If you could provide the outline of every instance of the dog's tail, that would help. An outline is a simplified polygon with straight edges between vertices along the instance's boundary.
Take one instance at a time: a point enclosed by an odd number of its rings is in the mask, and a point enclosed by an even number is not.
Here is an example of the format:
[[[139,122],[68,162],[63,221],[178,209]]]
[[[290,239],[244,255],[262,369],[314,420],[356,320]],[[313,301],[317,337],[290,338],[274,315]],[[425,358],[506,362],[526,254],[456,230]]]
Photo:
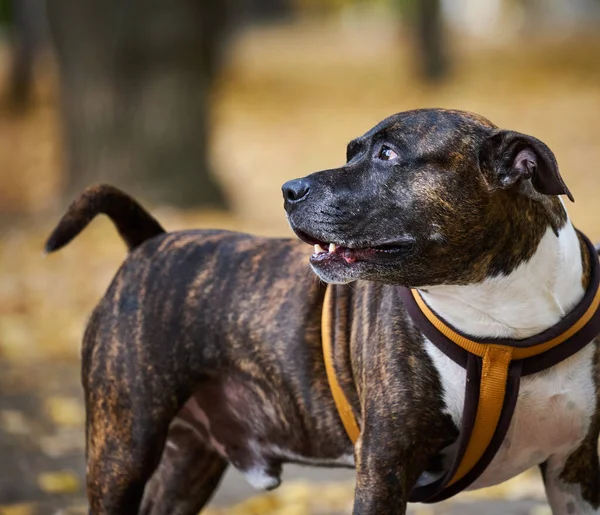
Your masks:
[[[166,232],[163,228],[142,206],[131,197],[113,186],[107,185],[88,186],[69,207],[49,237],[45,245],[45,251],[49,253],[64,247],[86,227],[96,215],[102,213],[108,216],[115,225],[119,233],[126,243],[130,251],[148,239]]]

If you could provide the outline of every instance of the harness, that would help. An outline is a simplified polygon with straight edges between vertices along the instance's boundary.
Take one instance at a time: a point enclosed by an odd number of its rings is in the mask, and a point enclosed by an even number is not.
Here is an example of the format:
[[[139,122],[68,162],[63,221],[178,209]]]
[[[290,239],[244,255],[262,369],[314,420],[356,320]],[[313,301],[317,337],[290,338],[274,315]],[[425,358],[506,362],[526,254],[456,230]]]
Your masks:
[[[583,298],[572,311],[556,324],[543,332],[526,339],[476,339],[463,334],[451,326],[428,307],[417,290],[401,287],[399,293],[406,310],[418,328],[440,351],[466,370],[465,400],[456,456],[450,468],[438,479],[426,485],[413,488],[408,501],[432,503],[445,500],[467,488],[483,473],[498,451],[509,428],[517,401],[521,378],[546,370],[575,354],[593,340],[600,332],[600,265],[596,251],[587,237],[580,233],[590,257],[591,275],[588,288]],[[332,294],[329,286],[325,294],[322,321],[322,338],[324,357],[329,384],[338,412],[348,435],[353,443],[357,441],[360,431],[355,415],[339,383],[333,363],[332,344]]]

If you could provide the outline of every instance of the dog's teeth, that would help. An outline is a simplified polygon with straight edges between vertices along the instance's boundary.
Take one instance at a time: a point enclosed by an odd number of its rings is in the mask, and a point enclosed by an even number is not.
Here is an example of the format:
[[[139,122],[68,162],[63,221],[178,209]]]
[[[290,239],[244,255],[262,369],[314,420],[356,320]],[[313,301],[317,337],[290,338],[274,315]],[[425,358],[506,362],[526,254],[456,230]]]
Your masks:
[[[314,247],[314,253],[317,254],[323,253],[327,251],[326,250],[322,248],[320,244],[315,244]]]
[[[334,243],[330,243],[329,246],[329,253],[334,253],[336,250],[336,245]]]

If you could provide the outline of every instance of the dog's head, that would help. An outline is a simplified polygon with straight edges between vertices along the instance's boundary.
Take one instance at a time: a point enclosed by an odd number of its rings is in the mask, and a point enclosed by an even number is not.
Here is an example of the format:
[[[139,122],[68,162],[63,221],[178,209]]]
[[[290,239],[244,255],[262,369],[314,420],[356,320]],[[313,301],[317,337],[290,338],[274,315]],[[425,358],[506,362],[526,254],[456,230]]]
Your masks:
[[[316,247],[309,263],[324,282],[342,283],[363,279],[415,287],[438,284],[462,284],[480,281],[487,277],[507,273],[532,256],[548,226],[556,232],[567,221],[566,212],[557,195],[565,194],[572,198],[560,175],[554,155],[544,143],[530,136],[500,129],[482,117],[466,112],[438,109],[421,109],[391,116],[362,136],[350,142],[347,148],[347,163],[339,168],[318,172],[283,185],[286,212],[292,228],[300,239]]]

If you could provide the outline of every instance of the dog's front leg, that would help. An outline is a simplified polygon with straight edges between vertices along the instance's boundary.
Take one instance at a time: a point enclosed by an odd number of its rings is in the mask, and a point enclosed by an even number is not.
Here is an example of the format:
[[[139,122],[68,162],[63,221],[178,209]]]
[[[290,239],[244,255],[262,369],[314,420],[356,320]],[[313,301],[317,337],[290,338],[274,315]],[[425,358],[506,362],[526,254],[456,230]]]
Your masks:
[[[411,444],[398,426],[380,420],[373,424],[366,423],[355,448],[356,466],[356,485],[353,515],[405,515],[409,495],[429,458],[426,453],[417,453],[420,446]]]
[[[380,452],[374,452],[372,439],[368,437],[357,441],[356,456],[356,485],[353,515],[402,515],[406,514],[406,509],[410,487],[406,469],[402,464],[402,457],[397,455],[394,460],[383,449],[379,449]]]

